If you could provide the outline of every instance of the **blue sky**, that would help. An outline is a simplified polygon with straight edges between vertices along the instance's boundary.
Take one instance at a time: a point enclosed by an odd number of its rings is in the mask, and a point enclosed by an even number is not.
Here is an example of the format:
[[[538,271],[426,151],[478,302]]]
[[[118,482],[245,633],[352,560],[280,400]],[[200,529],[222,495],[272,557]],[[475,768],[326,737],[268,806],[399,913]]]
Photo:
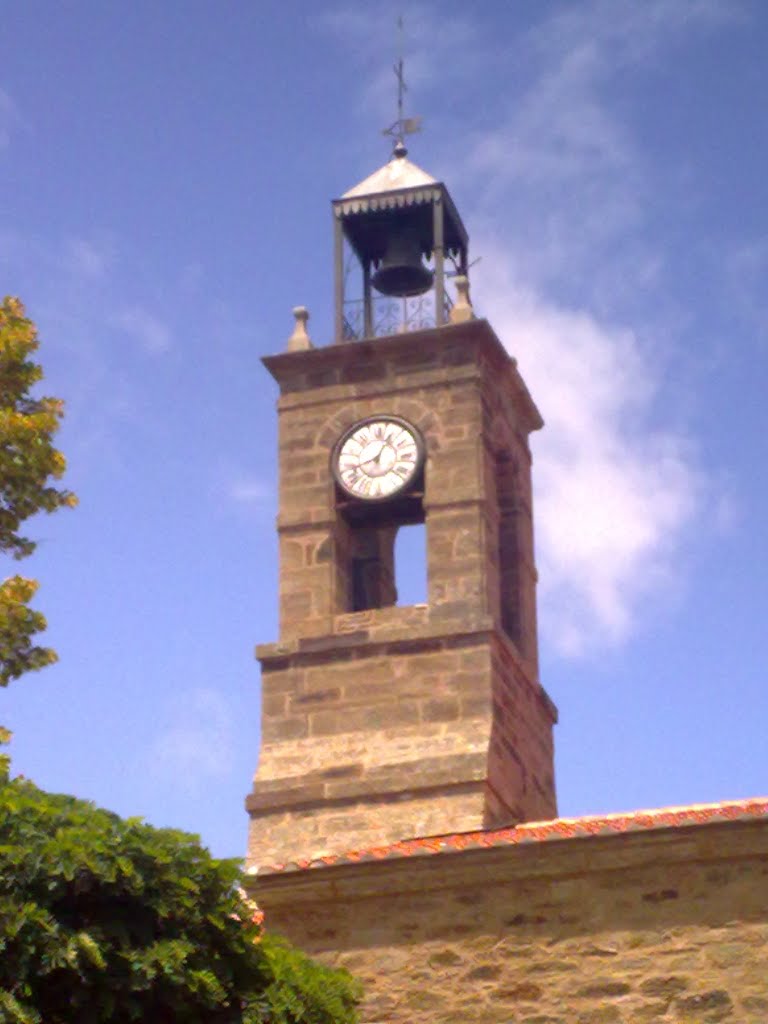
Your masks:
[[[247,823],[242,804],[258,757],[259,687],[253,645],[276,638],[275,387],[258,358],[282,349],[292,327],[291,306],[306,304],[316,345],[331,340],[331,200],[378,167],[389,154],[379,130],[393,120],[394,19],[380,5],[190,0],[183,2],[5,1],[0,69],[0,289],[21,296],[40,329],[47,391],[67,400],[61,440],[80,507],[34,523],[40,549],[24,569],[41,580],[39,598],[60,663],[0,693],[0,720],[14,729],[14,768],[48,789],[73,792],[119,811],[198,832],[217,854],[243,855]],[[763,795],[768,761],[767,635],[768,219],[768,7],[760,0],[526,0],[489,3],[404,4],[409,111],[424,116],[424,131],[411,141],[411,159],[448,184],[471,235],[474,301],[516,358],[547,423],[534,441],[542,680],[562,713],[556,734],[559,805],[564,816]]]

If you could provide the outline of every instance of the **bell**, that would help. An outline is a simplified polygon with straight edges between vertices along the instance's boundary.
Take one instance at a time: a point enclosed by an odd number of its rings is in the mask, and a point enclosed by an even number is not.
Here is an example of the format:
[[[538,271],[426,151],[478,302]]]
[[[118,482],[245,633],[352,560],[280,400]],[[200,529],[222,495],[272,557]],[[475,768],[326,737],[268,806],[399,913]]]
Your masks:
[[[371,280],[374,287],[382,294],[394,297],[409,297],[421,295],[431,288],[433,281],[433,273],[423,265],[418,237],[402,230],[390,236],[385,254]]]

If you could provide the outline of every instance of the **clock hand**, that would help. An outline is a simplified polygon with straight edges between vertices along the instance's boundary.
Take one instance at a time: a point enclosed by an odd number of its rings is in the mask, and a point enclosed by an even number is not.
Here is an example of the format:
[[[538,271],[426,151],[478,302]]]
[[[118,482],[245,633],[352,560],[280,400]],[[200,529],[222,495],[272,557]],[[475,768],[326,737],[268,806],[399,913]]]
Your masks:
[[[366,460],[361,466],[376,465],[377,467],[380,463],[381,457],[383,453],[385,445],[382,444],[377,455],[374,457]]]

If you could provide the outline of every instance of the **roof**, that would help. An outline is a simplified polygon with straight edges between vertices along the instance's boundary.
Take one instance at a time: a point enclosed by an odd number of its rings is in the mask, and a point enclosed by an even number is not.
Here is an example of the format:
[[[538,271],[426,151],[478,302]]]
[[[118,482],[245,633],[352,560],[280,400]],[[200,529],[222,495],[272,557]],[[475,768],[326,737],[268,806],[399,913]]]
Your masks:
[[[377,847],[324,856],[285,864],[265,866],[259,869],[259,875],[305,871],[340,865],[414,857],[423,857],[489,848],[535,843],[546,843],[571,839],[740,821],[768,819],[768,797],[745,800],[684,806],[613,814],[554,819],[549,821],[526,823],[507,828],[408,839]]]
[[[383,166],[344,194],[341,199],[351,198],[416,187],[438,184],[437,180],[412,162],[404,155],[396,154]]]

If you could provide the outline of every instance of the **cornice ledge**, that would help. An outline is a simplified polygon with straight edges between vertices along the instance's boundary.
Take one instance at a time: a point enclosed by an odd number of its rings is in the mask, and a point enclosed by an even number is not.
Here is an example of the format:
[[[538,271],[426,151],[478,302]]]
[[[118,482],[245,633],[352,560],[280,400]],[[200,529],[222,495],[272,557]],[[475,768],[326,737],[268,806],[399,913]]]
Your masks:
[[[289,864],[265,866],[252,873],[251,889],[263,907],[433,889],[443,889],[480,882],[486,885],[492,872],[505,879],[566,876],[580,877],[602,872],[622,872],[635,867],[651,866],[657,871],[662,865],[683,862],[713,863],[768,856],[768,797],[741,801],[528,823],[505,829],[408,839],[390,845]]]
[[[296,662],[322,654],[333,654],[352,648],[381,648],[383,652],[392,645],[397,645],[398,651],[440,644],[449,640],[452,647],[469,643],[476,639],[485,639],[496,630],[491,616],[480,616],[475,619],[465,621],[458,629],[455,618],[448,619],[444,622],[430,621],[424,624],[416,624],[411,621],[387,624],[386,633],[374,622],[356,629],[313,637],[305,637],[256,645],[256,657],[264,667],[271,667],[272,662],[282,662],[288,659]]]

